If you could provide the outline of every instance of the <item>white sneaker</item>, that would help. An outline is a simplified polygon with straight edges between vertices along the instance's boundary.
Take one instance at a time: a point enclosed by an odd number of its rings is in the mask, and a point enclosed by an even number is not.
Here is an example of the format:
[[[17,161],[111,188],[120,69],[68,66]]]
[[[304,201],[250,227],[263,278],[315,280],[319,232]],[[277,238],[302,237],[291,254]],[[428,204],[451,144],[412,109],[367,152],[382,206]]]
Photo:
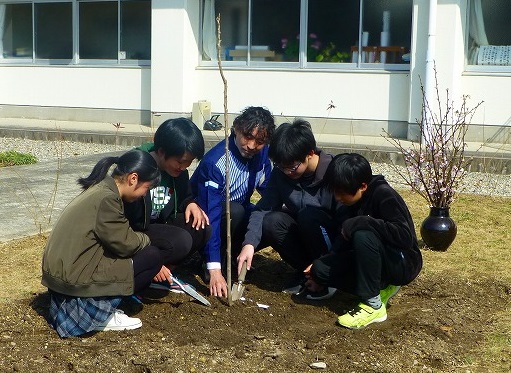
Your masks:
[[[104,323],[98,325],[93,329],[96,331],[106,331],[113,330],[117,331],[126,330],[131,330],[139,328],[143,325],[139,318],[135,318],[129,317],[121,310],[116,310]]]

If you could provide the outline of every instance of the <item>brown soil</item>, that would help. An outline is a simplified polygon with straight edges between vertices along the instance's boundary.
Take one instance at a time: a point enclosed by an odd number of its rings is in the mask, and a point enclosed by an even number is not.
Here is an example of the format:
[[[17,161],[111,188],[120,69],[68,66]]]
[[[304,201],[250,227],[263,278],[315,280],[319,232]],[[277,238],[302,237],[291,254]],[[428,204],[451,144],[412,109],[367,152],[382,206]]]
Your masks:
[[[337,293],[331,300],[313,303],[281,293],[280,289],[291,273],[289,268],[279,260],[271,250],[267,249],[257,255],[253,270],[247,277],[246,299],[229,306],[225,300],[209,298],[213,306],[206,307],[181,294],[147,293],[144,306],[127,305],[125,311],[142,319],[143,328],[125,332],[104,332],[80,338],[60,339],[45,321],[48,307],[48,295],[43,288],[24,299],[11,299],[4,294],[0,309],[0,371],[37,372],[307,372],[311,363],[321,360],[327,364],[326,372],[466,372],[511,371],[511,358],[505,354],[496,365],[486,366],[482,363],[480,347],[493,330],[496,313],[508,306],[511,292],[509,285],[490,277],[463,278],[453,273],[436,274],[426,270],[410,285],[405,287],[392,299],[387,322],[371,325],[364,330],[352,331],[335,325],[336,317],[354,301],[349,296]],[[42,242],[38,237],[22,241],[22,247],[16,247],[16,252],[41,250]],[[204,295],[207,289],[199,279],[186,272],[180,272],[181,277],[195,285]],[[39,254],[17,266],[38,271]],[[38,272],[21,281],[40,281]],[[436,254],[424,251],[425,263]],[[259,308],[257,303],[269,305],[268,309]],[[9,283],[3,276],[2,282]]]

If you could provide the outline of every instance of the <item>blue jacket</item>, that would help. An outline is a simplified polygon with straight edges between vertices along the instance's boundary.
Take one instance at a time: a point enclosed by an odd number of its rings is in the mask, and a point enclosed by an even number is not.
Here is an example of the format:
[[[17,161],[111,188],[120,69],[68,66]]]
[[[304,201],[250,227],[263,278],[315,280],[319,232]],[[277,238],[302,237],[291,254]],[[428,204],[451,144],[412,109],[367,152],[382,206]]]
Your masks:
[[[200,206],[208,215],[212,232],[211,237],[204,249],[206,263],[221,263],[221,224],[222,210],[226,200],[226,165],[225,140],[223,140],[206,153],[194,172],[191,179],[192,193]],[[257,155],[250,159],[242,157],[235,143],[235,137],[232,133],[229,138],[230,184],[230,201],[242,204],[248,214],[253,208],[250,200],[255,188],[261,193],[266,186],[271,172],[271,163],[268,157],[268,146],[264,147]]]

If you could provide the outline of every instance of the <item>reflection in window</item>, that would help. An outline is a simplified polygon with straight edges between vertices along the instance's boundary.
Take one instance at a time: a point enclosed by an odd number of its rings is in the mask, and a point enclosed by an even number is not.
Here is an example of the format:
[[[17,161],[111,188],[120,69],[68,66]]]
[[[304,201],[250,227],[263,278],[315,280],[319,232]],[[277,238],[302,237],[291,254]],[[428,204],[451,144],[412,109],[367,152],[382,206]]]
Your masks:
[[[72,3],[34,3],[35,47],[35,57],[38,59],[67,59],[71,60],[73,56],[73,42],[72,19]]]
[[[130,0],[121,2],[120,15],[121,22],[120,45],[120,55],[129,60],[150,60],[151,56],[151,5],[150,1]]]
[[[221,32],[222,44],[221,59],[232,61],[247,61],[248,51],[248,45],[251,44],[250,53],[251,61],[272,61],[279,60],[298,61],[298,41],[300,18],[300,0],[277,1],[273,0],[204,0],[203,17],[203,60],[217,60],[216,39],[216,15],[221,14]],[[249,17],[251,21],[251,40],[248,41]],[[283,49],[286,45],[290,46],[288,55],[284,55]],[[297,47],[292,50],[293,40]]]
[[[223,49],[220,54],[221,60],[232,60],[229,50],[235,50],[237,46],[245,46],[245,58],[243,58],[243,54],[236,58],[246,59],[246,54],[248,22],[248,0],[205,0],[204,4],[203,21],[203,58],[206,60],[217,60],[217,47],[216,32],[217,28],[216,17],[219,13],[221,17],[221,36]]]
[[[32,8],[31,4],[0,4],[0,59],[5,58],[31,58],[33,53],[32,38]]]
[[[117,36],[118,30],[117,2],[79,2],[79,55],[81,59],[117,59],[118,53],[118,40]]]
[[[151,60],[151,0],[108,0],[104,1],[86,0],[53,1],[45,2],[39,0],[25,3],[0,3],[0,59],[17,59],[62,60],[60,63],[83,60]],[[75,7],[78,11],[72,12]]]
[[[351,47],[357,45],[359,25],[359,12],[360,6],[357,1],[346,1],[324,0],[320,2],[316,1],[309,1],[308,14],[307,60],[310,62],[351,62]]]
[[[491,1],[471,0],[470,7],[468,48],[468,63],[472,65],[495,66],[499,65],[504,66],[511,66],[511,32],[509,26],[509,17],[511,14],[511,3],[507,0],[495,0]]]
[[[300,14],[300,0],[279,1],[271,0],[252,0],[252,41],[253,47],[258,46],[265,47],[274,54],[263,59],[269,61],[299,61],[299,55]],[[251,56],[255,57],[255,51],[253,51]],[[271,12],[267,11],[271,8]]]
[[[203,0],[203,60],[216,59],[215,16],[221,14],[222,45],[224,49],[221,54],[222,59],[229,60],[247,61],[247,46],[251,44],[250,61],[284,61],[306,63],[346,63],[359,62],[364,63],[409,64],[409,49],[411,44],[412,2],[400,0],[362,0],[362,15],[360,1],[318,0],[290,0]],[[363,45],[362,52],[359,57],[358,50]],[[359,34],[366,36],[360,39]]]
[[[137,60],[150,59],[150,46],[151,10],[149,1],[121,1],[119,10],[117,1],[91,2],[80,2],[79,55],[81,59],[133,59]],[[121,21],[119,41],[118,22],[119,16]]]
[[[411,40],[412,2],[407,3],[400,0],[373,0],[364,2],[362,27],[363,29],[362,38],[363,44],[370,48],[377,48],[373,56],[366,53],[361,56],[366,59],[362,62],[389,63],[409,63],[409,55]]]

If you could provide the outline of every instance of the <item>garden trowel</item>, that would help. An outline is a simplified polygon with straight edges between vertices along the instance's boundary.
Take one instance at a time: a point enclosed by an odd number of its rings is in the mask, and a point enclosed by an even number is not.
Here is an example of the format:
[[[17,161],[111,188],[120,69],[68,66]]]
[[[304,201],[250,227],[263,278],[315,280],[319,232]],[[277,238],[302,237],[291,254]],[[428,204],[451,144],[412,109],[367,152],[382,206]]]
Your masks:
[[[203,304],[207,306],[210,306],[211,304],[208,300],[191,287],[190,285],[182,283],[174,277],[172,277],[173,282],[174,282],[186,293]]]
[[[244,260],[240,274],[238,278],[238,281],[232,285],[231,296],[232,294],[232,300],[234,301],[238,300],[242,297],[245,287],[244,283],[247,270],[247,262],[245,261]]]

